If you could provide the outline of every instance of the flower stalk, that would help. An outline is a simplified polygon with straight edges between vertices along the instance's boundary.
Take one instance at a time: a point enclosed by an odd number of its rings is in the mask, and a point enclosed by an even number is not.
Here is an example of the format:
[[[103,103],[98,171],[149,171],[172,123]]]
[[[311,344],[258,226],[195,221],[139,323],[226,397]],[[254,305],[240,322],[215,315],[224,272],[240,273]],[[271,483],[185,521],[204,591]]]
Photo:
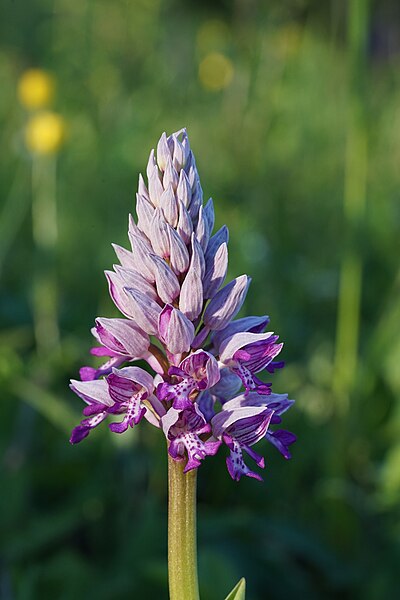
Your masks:
[[[169,491],[168,514],[168,564],[170,600],[199,600],[197,565],[196,519],[196,492],[197,472],[196,468],[184,474],[184,464],[175,460],[168,455],[168,479]]]

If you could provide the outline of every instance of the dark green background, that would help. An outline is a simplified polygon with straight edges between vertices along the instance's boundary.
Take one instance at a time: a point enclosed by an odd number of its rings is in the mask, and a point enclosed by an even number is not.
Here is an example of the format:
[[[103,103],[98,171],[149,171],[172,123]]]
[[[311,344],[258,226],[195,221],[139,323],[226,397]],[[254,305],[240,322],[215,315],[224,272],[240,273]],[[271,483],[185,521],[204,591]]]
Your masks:
[[[205,193],[214,197],[218,227],[225,222],[230,229],[230,277],[246,272],[254,279],[242,314],[270,314],[273,328],[285,342],[283,356],[288,366],[274,378],[274,391],[287,392],[298,401],[285,418],[285,425],[299,436],[290,462],[285,462],[271,445],[257,446],[266,457],[265,482],[231,480],[225,468],[223,452],[205,462],[199,473],[199,556],[202,599],[221,600],[241,575],[248,579],[248,600],[324,599],[335,598],[375,600],[396,598],[399,589],[400,533],[400,308],[399,304],[400,148],[400,15],[395,2],[285,0],[281,1],[186,2],[175,0],[2,0],[0,7],[0,197],[0,374],[1,396],[0,447],[0,597],[5,600],[94,598],[98,599],[167,598],[166,535],[166,452],[161,434],[145,424],[119,438],[102,427],[76,448],[68,444],[68,430],[80,418],[81,402],[68,390],[68,381],[88,359],[93,317],[115,315],[102,272],[115,261],[110,242],[126,244],[127,212],[132,211],[137,178],[160,134],[187,126]],[[31,158],[24,147],[23,132],[27,115],[15,96],[18,79],[24,70],[32,66],[50,70],[58,83],[54,108],[66,121],[69,134],[57,158],[58,244],[45,259],[33,244],[31,217]],[[349,357],[338,355],[336,332],[340,275],[351,257],[363,268],[361,304],[342,316],[344,329],[352,332],[359,317],[358,364],[343,378]],[[61,344],[50,353],[38,352],[33,331],[32,291],[40,278],[53,282],[56,270]],[[198,76],[199,63],[214,50],[230,59],[235,72],[231,85],[215,93],[204,88]],[[343,209],[345,188],[366,184],[365,205],[352,220]],[[351,279],[347,290],[355,298],[361,287]],[[202,36],[216,19],[218,36]],[[367,171],[360,146],[360,139],[367,145]]]

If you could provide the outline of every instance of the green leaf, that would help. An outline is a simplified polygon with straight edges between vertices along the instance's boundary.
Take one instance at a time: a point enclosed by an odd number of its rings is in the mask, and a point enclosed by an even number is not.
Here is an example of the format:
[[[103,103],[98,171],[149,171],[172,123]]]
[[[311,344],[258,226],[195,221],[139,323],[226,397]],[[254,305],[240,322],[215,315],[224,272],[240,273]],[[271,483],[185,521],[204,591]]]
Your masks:
[[[239,580],[239,581],[232,591],[231,591],[225,599],[226,600],[245,600],[246,583],[244,578],[243,578]]]
[[[71,429],[79,418],[78,413],[72,410],[65,401],[47,390],[28,380],[19,380],[12,385],[14,393],[34,408],[52,423],[56,427],[69,434]]]

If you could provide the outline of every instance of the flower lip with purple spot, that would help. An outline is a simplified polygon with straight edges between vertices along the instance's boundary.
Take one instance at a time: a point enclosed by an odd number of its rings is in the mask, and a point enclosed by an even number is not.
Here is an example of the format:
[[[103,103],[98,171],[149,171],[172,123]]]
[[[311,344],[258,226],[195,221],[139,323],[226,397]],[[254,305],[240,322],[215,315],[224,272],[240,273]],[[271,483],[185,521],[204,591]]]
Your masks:
[[[197,350],[180,362],[179,367],[171,366],[168,372],[170,376],[179,380],[177,383],[162,382],[157,389],[157,395],[160,400],[172,401],[174,409],[182,409],[189,408],[192,403],[191,397],[193,392],[207,389],[213,386],[218,381],[220,376],[218,364],[215,358],[210,354],[202,350]]]
[[[118,423],[111,423],[109,426],[110,430],[116,433],[123,433],[130,427],[137,425],[146,413],[146,408],[142,403],[153,391],[154,388],[153,379],[150,374],[138,367],[126,367],[119,370],[115,369],[107,378],[110,397],[114,400],[115,404],[109,410],[109,414],[119,414],[124,413],[124,417],[122,421]]]

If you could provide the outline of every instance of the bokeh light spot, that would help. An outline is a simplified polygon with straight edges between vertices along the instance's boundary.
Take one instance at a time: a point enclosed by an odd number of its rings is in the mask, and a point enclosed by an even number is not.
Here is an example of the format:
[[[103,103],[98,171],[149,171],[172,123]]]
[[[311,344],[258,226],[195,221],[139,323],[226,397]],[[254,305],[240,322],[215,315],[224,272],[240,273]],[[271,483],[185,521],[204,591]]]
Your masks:
[[[32,152],[38,154],[52,154],[58,151],[65,137],[65,123],[63,119],[60,115],[49,111],[45,111],[32,116],[28,122],[25,131],[25,139],[28,149]]]
[[[199,78],[203,87],[211,91],[219,91],[229,86],[233,78],[234,72],[233,62],[223,54],[216,52],[211,52],[201,62],[199,66]]]
[[[22,105],[29,109],[38,109],[43,108],[49,105],[54,97],[55,85],[54,80],[51,75],[44,71],[39,69],[29,69],[23,73],[18,83],[18,97]]]

